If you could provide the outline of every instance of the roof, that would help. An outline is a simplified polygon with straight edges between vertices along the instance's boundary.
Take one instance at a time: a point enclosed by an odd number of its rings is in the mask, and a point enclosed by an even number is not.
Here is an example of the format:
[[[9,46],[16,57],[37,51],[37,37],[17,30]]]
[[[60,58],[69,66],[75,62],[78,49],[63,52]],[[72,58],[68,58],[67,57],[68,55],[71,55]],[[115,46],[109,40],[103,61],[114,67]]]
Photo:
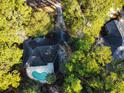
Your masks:
[[[33,51],[32,55],[30,56],[32,56],[30,60],[28,61],[30,61],[30,65],[32,66],[36,66],[47,65],[49,63],[54,63],[56,59],[57,55],[57,51],[58,47],[55,45],[51,46],[42,46],[36,47]]]
[[[54,67],[54,71],[55,73],[59,71],[63,73],[64,71],[64,65],[67,59],[67,53],[65,47],[65,42],[68,42],[69,38],[68,32],[67,34],[63,29],[56,27],[55,29],[51,31],[46,35],[42,37],[34,38],[30,38],[26,40],[23,44],[23,50],[24,48],[23,57],[23,66],[27,68],[27,67],[31,67],[46,66],[50,63],[52,63]]]
[[[119,31],[121,35],[123,42],[122,42],[124,45],[124,18],[120,19],[123,21],[117,21],[116,19],[115,23],[117,27],[117,28]],[[123,17],[124,17],[124,16],[123,15]]]
[[[105,44],[106,45],[111,47],[112,53],[114,53],[116,49],[120,46],[121,46],[122,42],[122,38],[120,33],[118,29],[116,23],[115,25],[115,20],[109,22],[105,25],[105,29],[108,33],[108,35],[104,36],[103,37]]]

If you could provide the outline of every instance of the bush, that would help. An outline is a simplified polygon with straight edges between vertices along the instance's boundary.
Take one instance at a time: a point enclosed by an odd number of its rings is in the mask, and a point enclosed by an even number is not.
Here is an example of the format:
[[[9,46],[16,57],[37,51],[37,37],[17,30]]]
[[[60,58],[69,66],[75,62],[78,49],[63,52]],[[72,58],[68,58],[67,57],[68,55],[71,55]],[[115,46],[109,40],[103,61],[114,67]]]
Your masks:
[[[56,80],[56,75],[54,74],[48,74],[47,78],[46,79],[48,83],[49,84],[53,84]]]
[[[41,91],[41,85],[37,82],[35,82],[31,80],[26,80],[19,88],[19,92],[22,93],[45,93]],[[27,77],[27,79],[28,79],[28,78]]]

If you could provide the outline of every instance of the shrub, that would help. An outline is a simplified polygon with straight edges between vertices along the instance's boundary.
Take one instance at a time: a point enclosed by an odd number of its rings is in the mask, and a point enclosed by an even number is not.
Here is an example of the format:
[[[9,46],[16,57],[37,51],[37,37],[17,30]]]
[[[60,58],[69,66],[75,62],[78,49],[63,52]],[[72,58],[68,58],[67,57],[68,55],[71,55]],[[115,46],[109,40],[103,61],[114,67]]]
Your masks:
[[[56,75],[54,74],[48,74],[47,78],[46,79],[48,83],[49,84],[53,84],[56,80]]]

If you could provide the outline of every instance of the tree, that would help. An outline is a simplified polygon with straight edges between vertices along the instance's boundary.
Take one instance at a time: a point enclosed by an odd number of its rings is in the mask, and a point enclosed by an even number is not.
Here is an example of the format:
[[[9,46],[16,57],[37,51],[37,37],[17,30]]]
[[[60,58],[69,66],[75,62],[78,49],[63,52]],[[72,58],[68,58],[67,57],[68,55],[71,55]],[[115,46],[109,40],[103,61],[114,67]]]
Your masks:
[[[105,79],[108,79],[106,80],[107,82],[107,86],[108,84],[110,88],[111,86],[112,90],[111,93],[115,93],[120,92],[118,93],[123,93],[124,89],[123,85],[124,87],[124,71],[123,67],[124,65],[124,61],[115,60],[117,61],[113,60],[109,66],[110,66],[110,69],[108,69],[114,73],[112,76],[112,78],[109,77]],[[113,84],[111,81],[112,79],[114,82]]]
[[[95,92],[101,91],[99,90],[105,91],[104,86],[104,75],[108,76],[107,75],[106,65],[111,62],[111,52],[109,48],[107,47],[96,47],[94,50],[94,48],[86,52],[85,50],[85,52],[81,50],[78,50],[73,53],[70,59],[70,62],[66,65],[67,69],[67,78],[68,80],[68,76],[72,75],[73,74],[75,78],[78,78],[81,82],[81,86],[82,86],[84,90],[82,91],[86,91],[88,92],[90,91],[94,93]],[[65,80],[66,87],[67,85],[68,87],[64,90],[67,90],[70,85],[68,82],[68,81]],[[72,82],[74,82],[73,79]],[[71,93],[73,93],[72,91]],[[80,93],[79,91],[78,93]],[[83,43],[82,44],[83,46]]]
[[[45,93],[41,91],[41,84],[32,80],[30,80],[27,78],[25,78],[24,83],[22,83],[18,89],[19,92],[22,93]],[[27,79],[27,80],[26,81],[26,79]]]
[[[13,0],[9,0],[7,1],[0,1],[0,7],[1,5],[0,11],[1,9],[0,14],[0,18],[2,22],[0,22],[0,31],[1,29],[0,33],[2,37],[1,38],[2,42],[6,42],[9,43],[10,46],[13,42],[22,43],[24,39],[22,38],[21,37],[20,33],[24,33],[24,29],[23,25],[28,23],[28,22],[30,19],[31,8],[30,8],[25,4],[23,0],[17,0],[19,1]]]
[[[81,80],[76,77],[72,74],[66,78],[66,83],[68,84],[65,84],[66,90],[65,88],[65,93],[80,93],[81,89],[83,89],[83,87],[81,85]]]
[[[14,46],[10,48],[11,47],[4,46],[2,47],[0,47],[0,82],[1,82],[0,86],[0,90],[5,90],[11,86],[17,88],[19,84],[21,77],[20,79],[20,75],[18,71],[18,70],[12,68],[14,65],[19,64],[20,64],[21,61],[20,58],[22,55],[22,51],[19,49],[15,47]]]
[[[36,36],[34,37],[39,36],[46,34],[52,27],[53,27],[51,21],[52,19],[53,18],[49,16],[48,13],[41,9],[40,11],[35,11],[31,13],[32,17],[31,15],[30,20],[27,25],[24,26],[26,35],[29,36]]]
[[[63,0],[62,3],[63,1],[63,5],[65,9],[64,12],[64,17],[67,29],[69,30],[72,36],[74,36],[79,32],[81,31],[82,33],[83,25],[83,18],[80,7],[77,1],[78,0]]]

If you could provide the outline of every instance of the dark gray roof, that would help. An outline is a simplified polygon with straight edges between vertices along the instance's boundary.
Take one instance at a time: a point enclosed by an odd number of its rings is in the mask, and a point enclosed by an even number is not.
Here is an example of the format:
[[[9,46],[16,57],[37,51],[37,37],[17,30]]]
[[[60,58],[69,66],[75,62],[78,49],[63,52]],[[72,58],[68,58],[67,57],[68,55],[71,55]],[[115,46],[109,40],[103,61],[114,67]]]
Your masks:
[[[46,65],[47,63],[51,63],[51,62],[55,63],[56,60],[59,60],[59,58],[56,58],[58,54],[59,57],[58,53],[57,55],[57,52],[59,49],[60,48],[59,45],[63,45],[65,41],[66,43],[69,37],[66,33],[67,32],[65,32],[58,28],[56,28],[55,31],[48,33],[46,36],[32,39],[33,38],[30,38],[24,42],[23,47],[24,50],[23,55],[23,63],[25,66],[26,62],[33,63],[37,63],[32,65]]]
[[[44,63],[54,63],[57,56],[57,54],[58,46],[56,45],[52,45],[54,46],[41,46],[34,49],[32,56],[35,56],[40,58],[42,60],[38,60]]]
[[[120,46],[121,46],[122,42],[122,38],[120,33],[116,25],[114,20],[109,22],[105,25],[105,29],[108,33],[108,35],[104,36],[103,35],[104,42],[105,40],[105,45],[107,45],[111,47],[112,53],[114,53],[116,49]]]
[[[48,45],[50,46],[46,45],[41,45],[42,41],[41,43],[35,42],[37,41],[29,40],[28,42],[28,39],[25,43],[24,48],[24,59],[23,57],[24,65],[27,61],[31,66],[46,65],[48,64],[46,63],[54,63],[57,56],[58,45]]]

